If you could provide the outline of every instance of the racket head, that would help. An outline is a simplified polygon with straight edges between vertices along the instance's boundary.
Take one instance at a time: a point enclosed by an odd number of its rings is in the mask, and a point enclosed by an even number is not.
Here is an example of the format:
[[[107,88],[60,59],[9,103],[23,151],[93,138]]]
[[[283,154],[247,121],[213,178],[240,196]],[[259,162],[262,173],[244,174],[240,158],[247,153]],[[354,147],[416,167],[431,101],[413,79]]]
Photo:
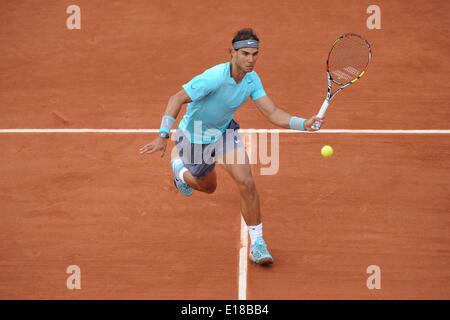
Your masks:
[[[354,83],[363,76],[372,58],[372,50],[368,41],[358,34],[351,33],[347,33],[338,37],[334,42],[329,52],[327,60],[327,71],[330,77],[331,81],[341,86],[347,86]]]

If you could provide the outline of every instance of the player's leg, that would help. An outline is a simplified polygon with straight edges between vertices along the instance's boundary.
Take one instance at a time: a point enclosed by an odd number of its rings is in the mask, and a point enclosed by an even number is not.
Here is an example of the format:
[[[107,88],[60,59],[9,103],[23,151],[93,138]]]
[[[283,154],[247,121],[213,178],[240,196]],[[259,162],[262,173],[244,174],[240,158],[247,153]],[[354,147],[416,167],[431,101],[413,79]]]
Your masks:
[[[226,131],[219,142],[216,143],[217,148],[216,157],[217,163],[222,165],[238,186],[241,197],[241,211],[244,219],[247,225],[257,225],[261,222],[259,206],[259,195],[257,192],[250,166],[248,157],[238,131],[237,131],[240,127],[238,123],[232,119]]]
[[[217,158],[217,162],[222,165],[236,183],[239,189],[241,197],[241,209],[242,215],[248,226],[255,226],[261,224],[261,218],[259,200],[259,194],[258,194],[251,170],[250,162],[246,152],[245,147],[238,131],[237,131],[240,127],[236,121],[232,120],[228,128],[222,138],[222,141],[218,142]]]
[[[213,165],[209,165],[205,163],[195,164],[185,164],[180,157],[179,149],[173,148],[171,155],[171,159],[172,166],[174,173],[175,179],[180,179],[182,183],[186,184],[189,187],[201,192],[209,193],[213,193],[217,186],[217,182],[216,173]],[[180,189],[176,182],[175,181],[175,185]],[[185,194],[187,193],[182,190],[179,190]]]
[[[182,130],[177,130],[175,138],[176,150],[174,149],[172,153],[172,163],[176,162],[177,168],[173,169],[175,178],[180,178],[180,183],[176,184],[178,189],[186,194],[182,189],[189,188],[192,194],[192,189],[207,193],[212,193],[216,190],[217,184],[217,179],[215,170],[216,156],[218,157],[226,151],[227,134],[230,134],[229,143],[229,148],[232,149],[238,144],[234,139],[234,132],[239,128],[239,124],[232,119],[230,122],[226,131],[219,139],[209,144],[193,144],[186,136]]]
[[[196,190],[202,192],[208,193],[212,193],[216,190],[217,184],[217,180],[215,168],[213,168],[206,176],[200,177],[196,177],[188,170],[184,172],[183,177],[185,182],[190,186]]]
[[[257,191],[255,182],[251,170],[251,168],[247,154],[240,147],[229,152],[233,153],[233,159],[237,159],[237,152],[244,152],[245,158],[244,156],[245,162],[241,164],[239,163],[226,163],[226,161],[222,162],[224,168],[236,183],[239,189],[240,195],[240,199],[241,213],[248,227],[251,240],[250,253],[250,259],[259,264],[271,264],[273,259],[269,252],[266,244],[263,238],[259,194]]]
[[[241,198],[241,212],[245,221],[249,226],[261,224],[260,202],[254,179],[251,171],[251,167],[248,161],[248,157],[245,155],[247,163],[241,164],[223,164],[224,169],[225,169],[238,186]],[[233,152],[237,151],[230,151]]]

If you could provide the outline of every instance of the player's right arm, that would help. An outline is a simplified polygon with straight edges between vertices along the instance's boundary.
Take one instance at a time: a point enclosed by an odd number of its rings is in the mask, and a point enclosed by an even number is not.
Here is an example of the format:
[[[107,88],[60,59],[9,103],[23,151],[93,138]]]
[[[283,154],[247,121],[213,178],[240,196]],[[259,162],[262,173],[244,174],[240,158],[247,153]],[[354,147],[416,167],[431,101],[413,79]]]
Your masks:
[[[223,65],[219,65],[205,71],[201,74],[195,77],[190,81],[182,86],[184,88],[170,98],[161,122],[160,133],[162,132],[169,133],[171,128],[175,121],[175,120],[179,113],[182,105],[186,103],[199,101],[218,88],[222,84],[223,78]],[[158,136],[157,138],[140,149],[140,154],[153,153],[157,151],[161,151],[161,157],[163,157],[166,149],[168,139]]]
[[[169,98],[169,99],[164,115],[169,115],[176,119],[180,111],[183,104],[190,103],[191,101],[190,97],[188,95],[184,89],[181,89],[179,92]]]
[[[184,88],[177,93],[169,98],[169,100],[163,116],[161,127],[164,127],[164,122],[168,121],[173,123],[179,114],[180,111],[183,104],[190,103],[191,100]],[[164,138],[159,135],[155,139],[141,148],[140,151],[141,154],[149,154],[153,153],[157,151],[161,151],[161,157],[163,157],[167,146],[168,138]],[[171,125],[167,126],[169,132]]]

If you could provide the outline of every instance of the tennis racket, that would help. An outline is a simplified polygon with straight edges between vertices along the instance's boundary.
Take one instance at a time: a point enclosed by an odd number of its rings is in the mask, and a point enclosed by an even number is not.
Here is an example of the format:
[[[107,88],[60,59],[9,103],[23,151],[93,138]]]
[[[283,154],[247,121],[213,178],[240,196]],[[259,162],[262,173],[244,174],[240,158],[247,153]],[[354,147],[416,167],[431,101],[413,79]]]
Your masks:
[[[372,54],[371,47],[368,41],[359,35],[351,33],[347,33],[340,36],[335,40],[328,55],[326,66],[328,85],[327,95],[317,115],[322,120],[331,101],[339,91],[353,84],[363,76],[371,60]],[[321,126],[321,122],[317,121],[313,125],[314,129],[319,130]],[[332,91],[332,84],[339,86],[333,93]]]

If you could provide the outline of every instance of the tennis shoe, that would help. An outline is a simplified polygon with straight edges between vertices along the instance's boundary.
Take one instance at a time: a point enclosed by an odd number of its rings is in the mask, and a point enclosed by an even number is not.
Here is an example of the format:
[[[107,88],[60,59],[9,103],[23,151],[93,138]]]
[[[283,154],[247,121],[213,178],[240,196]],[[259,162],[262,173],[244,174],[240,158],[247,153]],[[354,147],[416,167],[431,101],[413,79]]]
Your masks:
[[[184,166],[183,161],[179,158],[177,158],[173,160],[172,159],[171,164],[173,176],[173,181],[175,186],[180,192],[186,196],[191,196],[193,192],[193,189],[188,185],[178,178],[179,173]]]
[[[267,246],[263,238],[262,237],[258,237],[253,245],[250,246],[250,252],[249,256],[250,260],[258,264],[263,265],[273,264],[273,259],[271,255],[268,250]]]

